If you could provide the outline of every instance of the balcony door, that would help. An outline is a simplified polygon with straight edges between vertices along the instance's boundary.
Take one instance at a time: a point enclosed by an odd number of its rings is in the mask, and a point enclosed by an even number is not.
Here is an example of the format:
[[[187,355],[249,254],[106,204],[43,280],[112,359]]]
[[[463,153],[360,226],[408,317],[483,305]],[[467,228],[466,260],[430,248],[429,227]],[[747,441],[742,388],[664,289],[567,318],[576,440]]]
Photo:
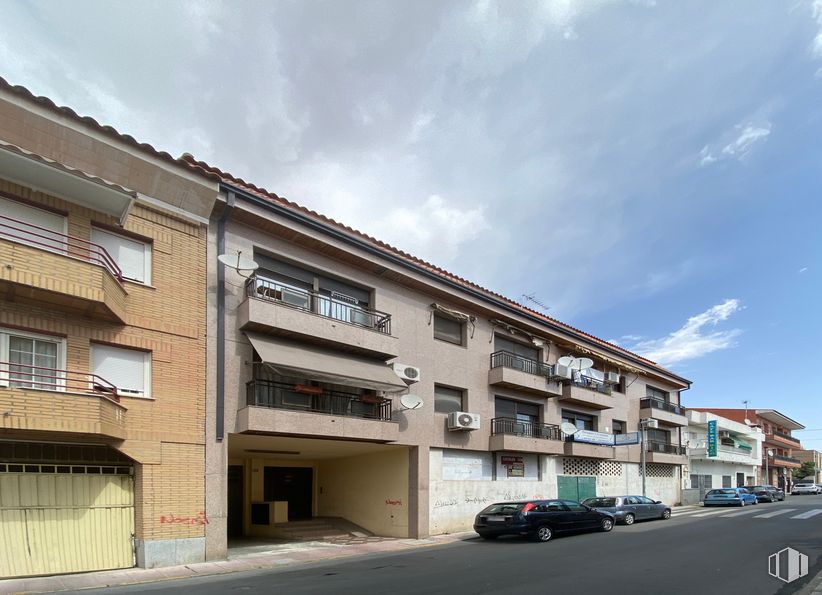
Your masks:
[[[64,236],[67,224],[65,216],[28,205],[21,202],[0,198],[0,237],[4,237],[14,241],[51,251],[65,253],[67,248]]]
[[[63,389],[65,385],[65,375],[62,369],[65,355],[62,340],[18,331],[6,332],[0,329],[0,384],[18,388],[33,388],[50,390]]]
[[[517,434],[533,436],[538,435],[539,425],[539,406],[534,404],[517,401],[500,397],[495,397],[495,417],[500,418],[505,418],[514,420],[512,430]]]

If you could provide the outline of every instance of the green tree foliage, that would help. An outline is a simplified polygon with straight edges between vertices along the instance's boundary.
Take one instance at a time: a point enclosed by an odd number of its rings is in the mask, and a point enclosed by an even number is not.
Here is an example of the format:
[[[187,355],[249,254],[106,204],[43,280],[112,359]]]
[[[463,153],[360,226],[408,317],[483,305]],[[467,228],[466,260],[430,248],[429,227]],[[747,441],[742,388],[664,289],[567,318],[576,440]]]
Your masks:
[[[809,477],[813,478],[815,475],[815,464],[811,461],[803,462],[800,468],[793,470],[793,477],[794,481],[804,479],[805,477]]]

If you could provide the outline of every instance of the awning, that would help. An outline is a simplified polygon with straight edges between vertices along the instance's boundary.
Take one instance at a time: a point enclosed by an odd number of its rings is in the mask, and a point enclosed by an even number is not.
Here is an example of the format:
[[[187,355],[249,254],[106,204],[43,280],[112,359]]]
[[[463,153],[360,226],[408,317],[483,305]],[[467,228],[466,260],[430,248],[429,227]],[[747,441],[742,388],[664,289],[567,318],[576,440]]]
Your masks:
[[[383,363],[313,346],[300,345],[275,337],[248,332],[247,336],[263,362],[281,374],[330,383],[389,392],[399,392],[407,389],[407,385],[396,375],[391,367]]]
[[[732,439],[736,446],[738,448],[746,450],[753,450],[751,446],[741,441],[734,437],[732,437]]]
[[[116,217],[122,225],[136,197],[136,193],[118,185],[5,142],[0,140],[0,176],[13,182],[39,190],[68,201]]]

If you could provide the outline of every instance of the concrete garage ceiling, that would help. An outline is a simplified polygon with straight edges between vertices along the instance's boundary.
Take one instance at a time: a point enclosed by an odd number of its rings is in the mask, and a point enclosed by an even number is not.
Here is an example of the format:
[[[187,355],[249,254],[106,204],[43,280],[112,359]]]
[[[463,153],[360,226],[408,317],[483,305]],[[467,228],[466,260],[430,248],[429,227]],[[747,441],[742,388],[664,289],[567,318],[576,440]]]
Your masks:
[[[276,436],[241,434],[230,434],[228,438],[228,450],[230,458],[297,459],[328,459],[348,457],[407,447],[396,445],[374,444],[376,443],[335,440],[321,440],[306,438],[297,438]]]

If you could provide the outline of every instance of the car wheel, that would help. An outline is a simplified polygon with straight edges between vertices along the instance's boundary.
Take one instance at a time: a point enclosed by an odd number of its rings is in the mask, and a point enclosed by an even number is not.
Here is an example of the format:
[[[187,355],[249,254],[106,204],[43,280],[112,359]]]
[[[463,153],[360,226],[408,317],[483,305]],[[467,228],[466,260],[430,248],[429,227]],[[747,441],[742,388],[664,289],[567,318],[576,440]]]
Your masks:
[[[613,520],[609,518],[604,518],[601,522],[601,530],[605,532],[608,532],[612,530],[614,525]]]
[[[632,514],[627,514],[624,519],[624,524],[627,525],[632,525],[635,521],[635,516]]]
[[[671,510],[667,509],[665,510],[664,510],[661,517],[663,520],[667,520],[671,518]]]
[[[744,499],[743,498],[740,502],[740,507],[744,507],[746,504]]]
[[[536,540],[542,542],[546,542],[550,540],[553,536],[553,532],[551,528],[546,525],[541,525],[536,531],[534,536]]]

